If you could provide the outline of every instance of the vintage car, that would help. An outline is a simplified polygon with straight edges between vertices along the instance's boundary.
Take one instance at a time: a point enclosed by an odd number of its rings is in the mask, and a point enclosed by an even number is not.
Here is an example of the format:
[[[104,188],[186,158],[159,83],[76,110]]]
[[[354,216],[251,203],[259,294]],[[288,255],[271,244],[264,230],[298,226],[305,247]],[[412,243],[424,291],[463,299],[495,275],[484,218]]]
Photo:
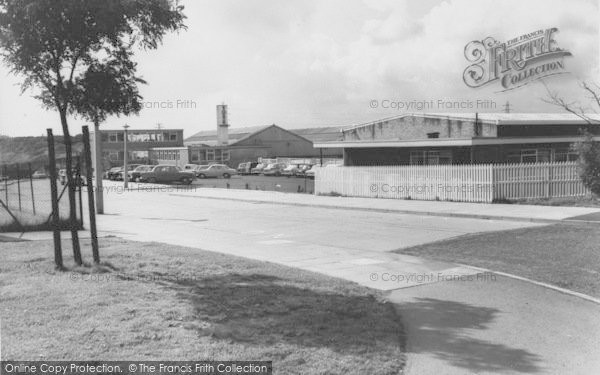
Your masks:
[[[174,183],[191,184],[196,177],[194,173],[189,171],[181,171],[178,167],[171,165],[156,165],[150,171],[140,173],[139,182],[160,183]]]

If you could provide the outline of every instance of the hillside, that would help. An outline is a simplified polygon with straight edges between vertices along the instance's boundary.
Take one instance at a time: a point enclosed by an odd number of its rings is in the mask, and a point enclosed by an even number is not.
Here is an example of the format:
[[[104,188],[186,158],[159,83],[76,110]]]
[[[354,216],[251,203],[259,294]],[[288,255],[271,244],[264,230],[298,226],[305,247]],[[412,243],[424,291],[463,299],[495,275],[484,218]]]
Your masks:
[[[39,136],[37,137],[12,137],[0,136],[0,165],[20,163],[46,164],[48,155],[47,138]],[[56,154],[57,159],[64,158],[65,149],[62,136],[55,136]],[[73,137],[73,149],[74,153],[78,153],[82,151],[83,147],[81,134]]]

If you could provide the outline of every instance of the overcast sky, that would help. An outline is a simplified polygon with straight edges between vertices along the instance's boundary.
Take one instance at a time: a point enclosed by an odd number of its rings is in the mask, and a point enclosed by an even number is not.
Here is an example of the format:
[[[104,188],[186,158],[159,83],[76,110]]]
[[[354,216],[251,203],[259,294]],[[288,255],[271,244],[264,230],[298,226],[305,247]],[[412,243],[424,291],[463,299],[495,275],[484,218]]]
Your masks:
[[[223,102],[229,105],[231,127],[264,125],[273,123],[289,128],[355,124],[401,114],[396,109],[372,108],[371,101],[433,101],[489,100],[497,105],[497,112],[508,99],[513,110],[521,112],[550,112],[559,110],[542,102],[546,89],[538,83],[504,93],[498,93],[499,85],[476,89],[467,87],[462,80],[462,72],[469,65],[464,56],[464,47],[469,42],[491,36],[502,42],[539,29],[558,27],[557,43],[574,55],[564,61],[571,74],[547,79],[548,84],[570,99],[585,101],[585,96],[577,86],[578,80],[593,80],[600,83],[599,54],[599,9],[597,0],[363,0],[236,0],[189,0],[185,2],[188,30],[165,38],[163,46],[155,51],[137,53],[139,72],[149,83],[141,88],[146,107],[139,116],[111,118],[101,126],[106,129],[118,128],[127,123],[134,128],[154,128],[158,122],[165,128],[184,128],[186,138],[197,131],[215,129],[216,120],[215,105]],[[28,93],[20,95],[19,78],[13,77],[3,65],[0,69],[0,135],[41,135],[48,126],[61,135],[58,113],[44,110]],[[84,121],[70,119],[72,133],[79,133]],[[151,108],[162,104],[173,108]]]

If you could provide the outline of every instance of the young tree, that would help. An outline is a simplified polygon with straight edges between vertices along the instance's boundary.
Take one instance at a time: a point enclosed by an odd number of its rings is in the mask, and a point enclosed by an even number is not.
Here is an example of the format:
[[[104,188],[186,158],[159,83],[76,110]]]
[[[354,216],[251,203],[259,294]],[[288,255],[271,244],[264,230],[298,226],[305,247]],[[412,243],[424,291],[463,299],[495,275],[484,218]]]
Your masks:
[[[584,185],[596,196],[600,196],[600,143],[594,140],[594,130],[592,126],[588,129],[580,129],[583,139],[571,146],[579,155],[578,161],[579,175]],[[600,122],[597,117],[591,116],[591,113],[596,113],[595,109],[585,107],[576,101],[568,101],[561,97],[559,93],[551,90],[546,86],[548,97],[543,101],[560,107],[566,111],[575,115],[582,119],[589,125],[596,127],[600,126]],[[600,87],[596,84],[590,84],[586,82],[582,82],[581,87],[588,95],[594,106],[600,109]]]
[[[138,113],[141,107],[137,84],[143,82],[136,74],[136,63],[132,60],[134,48],[156,49],[166,33],[185,28],[183,7],[175,0],[0,0],[0,53],[4,61],[14,74],[23,76],[22,90],[35,89],[36,96],[46,108],[58,111],[64,136],[68,185],[74,256],[77,263],[82,264],[76,226],[75,184],[72,173],[72,147],[68,123],[68,115],[80,115],[97,123],[102,121],[109,115]]]

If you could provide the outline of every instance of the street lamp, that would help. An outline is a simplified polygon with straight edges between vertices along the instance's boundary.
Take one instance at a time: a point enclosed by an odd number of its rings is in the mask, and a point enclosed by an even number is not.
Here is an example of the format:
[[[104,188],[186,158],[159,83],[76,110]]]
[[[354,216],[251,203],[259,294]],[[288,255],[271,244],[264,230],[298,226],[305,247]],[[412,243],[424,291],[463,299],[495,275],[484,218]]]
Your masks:
[[[128,189],[128,154],[127,147],[128,135],[128,131],[129,125],[126,124],[123,126],[124,130],[124,159],[123,176],[124,186],[123,184],[124,189]]]

